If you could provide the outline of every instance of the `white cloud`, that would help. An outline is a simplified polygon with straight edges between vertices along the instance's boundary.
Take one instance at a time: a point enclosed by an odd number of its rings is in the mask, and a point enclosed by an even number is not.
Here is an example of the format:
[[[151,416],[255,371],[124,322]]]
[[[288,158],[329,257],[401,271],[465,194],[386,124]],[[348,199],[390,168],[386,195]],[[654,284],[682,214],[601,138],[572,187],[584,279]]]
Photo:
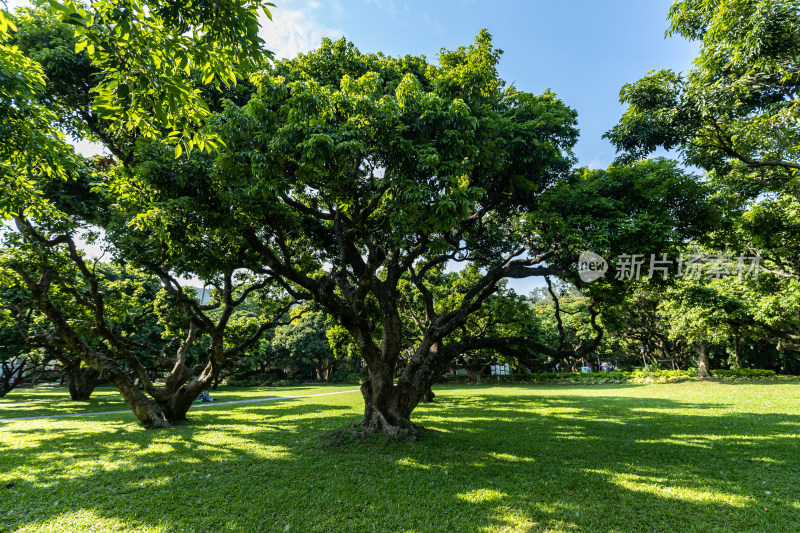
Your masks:
[[[342,30],[323,26],[315,20],[310,11],[321,6],[316,1],[307,5],[305,10],[290,10],[275,8],[271,10],[273,20],[263,19],[260,35],[265,41],[267,49],[274,52],[276,58],[292,58],[301,53],[305,53],[318,47],[322,38],[327,36],[335,40],[345,34]]]
[[[591,160],[588,164],[588,169],[606,169],[610,163],[607,158],[596,158]]]

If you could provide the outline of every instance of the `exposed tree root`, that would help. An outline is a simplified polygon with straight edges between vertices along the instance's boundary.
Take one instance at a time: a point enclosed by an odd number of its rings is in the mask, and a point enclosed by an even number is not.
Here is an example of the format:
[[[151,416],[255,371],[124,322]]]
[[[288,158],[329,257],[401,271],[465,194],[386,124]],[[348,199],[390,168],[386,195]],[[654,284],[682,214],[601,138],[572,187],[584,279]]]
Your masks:
[[[402,419],[399,424],[391,424],[382,413],[373,413],[369,420],[352,423],[348,427],[337,430],[324,436],[325,440],[341,443],[357,441],[381,434],[385,435],[387,443],[400,442],[411,442],[419,440],[419,435],[423,428],[406,419]]]

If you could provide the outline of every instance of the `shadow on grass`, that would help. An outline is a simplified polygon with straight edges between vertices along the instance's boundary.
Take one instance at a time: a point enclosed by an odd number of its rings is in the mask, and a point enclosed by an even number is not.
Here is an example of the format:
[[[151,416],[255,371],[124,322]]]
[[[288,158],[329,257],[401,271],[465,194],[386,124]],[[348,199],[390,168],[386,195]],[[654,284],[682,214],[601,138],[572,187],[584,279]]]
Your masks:
[[[88,401],[71,401],[66,390],[56,393],[47,390],[38,400],[31,396],[24,401],[0,403],[0,424],[5,420],[26,417],[44,417],[62,415],[92,414],[119,411],[125,411],[130,409],[115,388],[98,389]],[[299,396],[307,394],[323,394],[331,390],[336,391],[347,388],[358,388],[358,385],[318,384],[320,385],[283,387],[274,389],[267,387],[250,388],[226,387],[212,392],[212,396],[220,403],[236,401],[253,402],[271,398],[281,398],[287,396]],[[194,404],[189,413],[190,418],[199,409],[207,409],[217,404]]]
[[[198,413],[189,425],[166,431],[144,431],[121,420],[57,425],[45,433],[36,428],[5,427],[22,445],[2,452],[3,481],[18,477],[18,485],[4,493],[0,530],[38,524],[47,526],[79,520],[134,529],[162,527],[177,531],[284,531],[288,525],[292,531],[489,531],[572,530],[595,531],[794,531],[800,516],[800,496],[795,485],[798,473],[798,415],[730,412],[729,404],[682,401],[661,398],[565,395],[556,397],[503,395],[470,388],[471,396],[438,395],[436,404],[420,407],[415,419],[428,429],[419,443],[386,446],[380,437],[335,447],[323,445],[315,437],[359,418],[360,398],[321,401],[317,398]]]

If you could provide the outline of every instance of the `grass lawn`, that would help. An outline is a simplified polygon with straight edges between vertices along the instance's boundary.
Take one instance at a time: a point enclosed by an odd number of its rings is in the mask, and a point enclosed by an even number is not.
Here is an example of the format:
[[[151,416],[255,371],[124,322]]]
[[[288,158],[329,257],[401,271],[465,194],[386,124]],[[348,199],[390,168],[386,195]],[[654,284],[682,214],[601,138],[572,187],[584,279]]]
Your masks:
[[[0,531],[195,531],[200,532],[287,531],[797,531],[800,526],[800,388],[797,383],[743,383],[691,382],[665,385],[529,386],[439,386],[435,404],[420,406],[414,420],[428,428],[420,442],[385,446],[382,438],[336,446],[320,442],[318,435],[358,419],[362,408],[359,393],[214,407],[190,411],[191,423],[173,430],[147,431],[136,426],[132,414],[0,422]],[[52,399],[53,391],[13,392],[0,402],[0,418],[72,412],[77,408],[64,401],[12,406],[11,401]],[[353,389],[340,385],[270,389],[226,389],[213,394],[221,400],[322,393]],[[112,410],[123,408],[113,395],[103,391],[77,409]]]
[[[89,401],[81,402],[71,401],[65,388],[43,387],[30,389],[16,389],[0,400],[0,419],[9,418],[88,413],[96,413],[111,412],[130,409],[114,387],[97,387]],[[300,396],[343,391],[357,390],[360,386],[352,384],[336,385],[307,385],[288,387],[252,387],[248,388],[234,387],[222,387],[210,393],[216,402],[224,402],[286,396]],[[216,409],[216,404],[197,404],[196,407],[206,409]],[[227,410],[231,406],[220,406]],[[195,412],[190,411],[190,418]]]

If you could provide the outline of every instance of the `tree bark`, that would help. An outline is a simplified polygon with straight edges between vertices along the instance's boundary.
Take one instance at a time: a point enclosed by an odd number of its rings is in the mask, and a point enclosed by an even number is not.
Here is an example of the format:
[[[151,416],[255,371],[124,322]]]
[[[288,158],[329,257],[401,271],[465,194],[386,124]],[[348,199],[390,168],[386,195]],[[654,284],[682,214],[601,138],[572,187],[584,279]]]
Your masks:
[[[364,420],[351,426],[360,429],[363,435],[370,435],[376,432],[383,432],[389,441],[402,440],[416,440],[420,427],[410,421],[411,412],[418,402],[410,402],[412,391],[394,384],[390,374],[387,380],[387,374],[371,371],[369,379],[362,384],[361,389],[365,405]]]
[[[482,368],[478,370],[471,367],[467,367],[466,370],[467,370],[468,378],[472,381],[476,383],[481,383],[482,375]]]
[[[703,379],[712,377],[709,370],[708,347],[708,343],[705,341],[700,341],[695,347],[698,357],[697,363],[698,371],[698,376]]]
[[[735,334],[734,339],[734,360],[738,369],[742,368],[742,365],[740,357],[740,336]]]
[[[80,368],[80,361],[68,365],[64,365],[63,370],[67,377],[67,384],[70,396],[73,401],[87,401],[101,380],[100,375],[94,368],[88,367]]]
[[[431,403],[433,402],[435,397],[435,393],[433,392],[431,387],[427,387],[429,388],[423,393],[422,400],[421,398],[422,403]]]

